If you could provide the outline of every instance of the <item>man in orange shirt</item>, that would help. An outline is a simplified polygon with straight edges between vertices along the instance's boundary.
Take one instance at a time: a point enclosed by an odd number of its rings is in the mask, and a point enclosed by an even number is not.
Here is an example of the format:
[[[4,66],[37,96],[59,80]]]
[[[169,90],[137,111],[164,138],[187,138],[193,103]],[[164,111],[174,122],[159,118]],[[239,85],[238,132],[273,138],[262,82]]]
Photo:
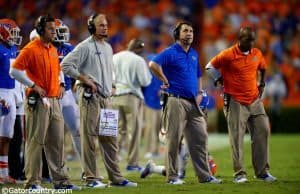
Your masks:
[[[23,48],[20,54],[12,65],[10,71],[10,75],[23,84],[28,87],[25,92],[27,96],[25,109],[26,113],[26,124],[25,167],[25,174],[27,179],[25,188],[34,189],[44,189],[40,186],[41,180],[40,174],[42,158],[42,148],[44,148],[48,164],[53,181],[55,189],[68,189],[79,190],[80,188],[70,183],[64,163],[64,123],[59,103],[59,98],[63,97],[64,89],[64,83],[63,75],[61,71],[57,51],[51,43],[56,34],[55,19],[48,15],[38,17],[36,28],[40,38],[30,42]],[[24,75],[23,71],[27,72]]]
[[[252,48],[254,44],[256,34],[251,27],[240,28],[239,36],[237,44],[223,51],[216,56],[207,64],[206,69],[207,73],[214,79],[216,85],[220,82],[224,88],[224,113],[227,121],[230,141],[232,150],[232,155],[234,171],[234,182],[239,183],[247,182],[246,171],[243,162],[243,140],[246,129],[250,131],[252,146],[252,162],[256,177],[267,182],[271,182],[277,180],[269,173],[268,142],[270,131],[269,121],[262,102],[261,97],[265,84],[264,79],[265,75],[266,63],[260,50],[256,48]],[[257,73],[260,72],[260,80],[258,86]]]

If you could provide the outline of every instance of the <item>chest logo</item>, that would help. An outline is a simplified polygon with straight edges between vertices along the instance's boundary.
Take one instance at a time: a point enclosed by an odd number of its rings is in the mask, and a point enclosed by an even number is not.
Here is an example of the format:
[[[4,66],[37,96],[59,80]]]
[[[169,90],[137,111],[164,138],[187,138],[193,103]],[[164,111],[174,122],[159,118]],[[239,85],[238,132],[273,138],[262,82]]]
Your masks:
[[[252,61],[257,61],[258,59],[255,55],[252,59]]]

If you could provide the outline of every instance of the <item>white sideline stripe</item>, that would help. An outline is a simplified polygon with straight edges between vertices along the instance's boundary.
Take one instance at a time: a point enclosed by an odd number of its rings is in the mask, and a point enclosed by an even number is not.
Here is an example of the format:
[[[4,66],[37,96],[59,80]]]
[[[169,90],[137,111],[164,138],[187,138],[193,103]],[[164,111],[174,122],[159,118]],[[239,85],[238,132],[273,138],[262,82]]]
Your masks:
[[[224,148],[228,146],[229,146],[229,139],[228,134],[209,133],[208,136],[208,146],[209,150],[216,150]],[[249,134],[246,134],[244,138],[244,142],[248,142],[250,141],[250,137]]]

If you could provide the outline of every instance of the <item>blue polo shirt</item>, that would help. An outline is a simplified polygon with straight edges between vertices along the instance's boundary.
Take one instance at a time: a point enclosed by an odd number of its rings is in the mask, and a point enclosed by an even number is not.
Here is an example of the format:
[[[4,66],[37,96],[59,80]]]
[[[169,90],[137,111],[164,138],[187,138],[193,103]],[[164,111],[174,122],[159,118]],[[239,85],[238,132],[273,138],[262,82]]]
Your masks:
[[[179,44],[175,43],[160,53],[155,57],[151,60],[158,64],[162,67],[163,71],[169,82],[170,87],[167,90],[168,93],[181,96],[185,98],[193,98],[197,96],[198,90],[198,78],[202,76],[202,74],[199,63],[199,58],[197,52],[192,47],[186,53]]]
[[[16,46],[5,46],[4,44],[0,44],[0,88],[11,89],[15,88],[15,80],[11,78],[9,74],[10,64],[11,59],[15,59],[17,55],[18,51]]]

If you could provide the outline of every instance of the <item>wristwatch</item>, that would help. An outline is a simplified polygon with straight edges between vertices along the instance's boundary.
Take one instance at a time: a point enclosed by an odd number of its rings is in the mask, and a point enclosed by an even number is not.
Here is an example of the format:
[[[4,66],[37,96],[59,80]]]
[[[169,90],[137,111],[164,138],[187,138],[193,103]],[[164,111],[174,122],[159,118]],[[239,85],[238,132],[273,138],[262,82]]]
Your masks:
[[[61,82],[63,83],[60,83],[60,86],[66,88],[65,83]]]
[[[34,88],[36,84],[34,82],[32,86],[30,86],[28,87],[33,89]]]
[[[198,95],[202,95],[204,92],[204,90],[202,89],[198,91]]]

